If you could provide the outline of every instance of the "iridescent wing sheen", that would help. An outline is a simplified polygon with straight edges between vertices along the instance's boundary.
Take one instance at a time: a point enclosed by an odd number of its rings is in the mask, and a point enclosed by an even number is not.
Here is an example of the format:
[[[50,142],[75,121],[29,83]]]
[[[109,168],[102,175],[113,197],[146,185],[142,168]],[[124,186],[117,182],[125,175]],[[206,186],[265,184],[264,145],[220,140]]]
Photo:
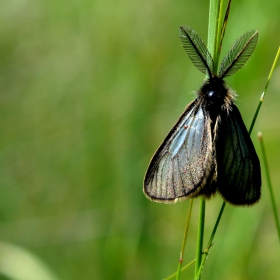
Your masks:
[[[232,109],[229,113],[225,112],[221,114],[221,122],[219,128],[218,140],[216,144],[218,179],[218,190],[226,201],[234,205],[252,205],[260,199],[261,193],[261,173],[259,160],[252,142],[238,109],[235,105],[232,105]]]
[[[166,203],[174,203],[181,199],[198,195],[201,190],[205,185],[209,174],[213,174],[212,170],[213,168],[211,122],[208,114],[203,107],[200,98],[198,98],[190,104],[188,106],[153,156],[150,163],[144,179],[144,192],[147,197],[154,201]]]

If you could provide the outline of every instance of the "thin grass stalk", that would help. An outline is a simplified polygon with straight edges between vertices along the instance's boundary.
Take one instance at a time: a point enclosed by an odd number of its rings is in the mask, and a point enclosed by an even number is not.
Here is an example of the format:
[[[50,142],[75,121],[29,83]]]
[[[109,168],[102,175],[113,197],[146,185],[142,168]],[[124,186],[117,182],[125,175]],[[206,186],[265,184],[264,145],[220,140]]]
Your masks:
[[[209,11],[208,34],[208,41],[207,46],[209,51],[213,58],[214,62],[214,73],[217,74],[217,68],[219,57],[217,52],[220,40],[217,36],[219,27],[219,21],[221,4],[221,0],[210,0]],[[201,265],[202,257],[203,240],[204,230],[205,208],[205,198],[201,197],[200,205],[200,209],[198,229],[197,239],[196,254],[196,259],[194,279],[197,279],[197,275]]]
[[[271,69],[269,75],[263,92],[260,98],[260,102],[259,103],[252,122],[249,130],[249,134],[251,133],[253,128],[258,115],[260,109],[263,102],[264,98],[265,95],[271,78],[273,73],[279,57],[280,53],[280,47],[279,47],[276,55]]]
[[[218,32],[217,32],[219,23],[218,25],[219,20],[221,0],[210,0],[209,3],[209,11],[208,32],[208,38],[207,47],[209,51],[213,58],[214,64],[214,74],[218,73],[217,72],[218,62],[218,55],[216,51],[218,45],[217,36]]]
[[[215,49],[214,54],[213,54],[215,58],[214,63],[214,74],[217,75],[219,62],[220,54],[221,37],[222,31],[222,24],[223,4],[223,0],[221,0],[219,4],[219,12],[217,20],[217,24],[216,37]]]
[[[193,264],[195,263],[196,259],[193,259],[193,260],[182,268],[181,267],[181,272],[182,272],[188,268]],[[176,277],[177,277],[177,270],[176,272],[166,278],[162,279],[165,280],[170,280]]]
[[[201,197],[200,204],[199,222],[198,225],[197,242],[196,251],[196,255],[195,272],[194,279],[196,279],[197,272],[199,271],[200,266],[202,258],[203,239],[204,231],[205,210],[205,199]]]
[[[184,256],[185,246],[187,238],[188,231],[189,227],[189,224],[191,216],[193,201],[193,199],[190,199],[190,201],[187,216],[185,230],[182,245],[181,249],[179,262],[177,271],[176,280],[178,280],[180,279],[180,275],[182,270],[182,265]]]
[[[269,169],[266,154],[264,144],[262,134],[260,131],[258,134],[258,136],[260,143],[264,166],[267,182],[269,192],[272,205],[272,208],[274,216],[276,226],[277,234],[278,232],[279,243],[280,241],[280,227],[276,204],[274,195],[271,182],[270,177]]]
[[[226,202],[223,202],[222,206],[221,208],[217,219],[213,230],[209,240],[208,243],[207,248],[210,248],[207,250],[206,250],[204,254],[202,259],[201,264],[197,273],[196,277],[198,277],[195,279],[200,279],[202,271],[204,267],[205,262],[208,256],[209,252],[212,245],[213,240],[216,232],[222,215],[225,207],[226,206]]]

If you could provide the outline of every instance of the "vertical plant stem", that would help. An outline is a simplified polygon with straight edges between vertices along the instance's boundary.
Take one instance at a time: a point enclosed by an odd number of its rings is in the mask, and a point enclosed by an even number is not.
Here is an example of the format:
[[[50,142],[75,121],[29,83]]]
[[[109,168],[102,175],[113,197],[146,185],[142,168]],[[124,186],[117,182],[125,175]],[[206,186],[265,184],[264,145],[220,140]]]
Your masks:
[[[198,228],[197,240],[196,255],[195,271],[195,275],[194,279],[197,279],[196,276],[199,270],[199,268],[201,264],[202,254],[203,242],[204,228],[205,210],[205,199],[202,197],[200,201],[200,210]]]
[[[217,51],[216,53],[218,42],[217,38],[218,31],[220,11],[221,0],[210,0],[209,11],[208,34],[208,44],[207,42],[208,49],[213,58],[214,62],[214,74],[218,73],[217,72],[217,68],[219,57]],[[194,279],[197,279],[198,272],[200,268],[201,264],[202,257],[203,239],[204,230],[205,208],[205,200],[202,196],[200,203],[200,209],[198,229],[197,239],[196,256],[195,275]]]
[[[223,4],[223,0],[219,2],[219,12],[217,20],[216,18],[217,24],[216,37],[215,50],[213,55],[215,60],[214,61],[214,71],[215,75],[217,75],[219,62],[220,48],[221,41],[222,25],[223,21],[222,20]]]
[[[205,251],[202,259],[201,264],[196,276],[198,277],[195,279],[200,279],[201,273],[208,255],[209,253],[210,248],[212,245],[213,240],[217,229],[222,215],[225,207],[226,206],[226,202],[223,202],[222,206],[219,213],[218,217],[213,230],[210,238],[208,242],[206,251]]]
[[[258,134],[258,137],[260,142],[264,165],[266,177],[267,177],[267,183],[269,191],[270,197],[272,204],[273,212],[275,220],[276,226],[276,228],[278,233],[279,243],[280,241],[280,226],[278,217],[276,204],[275,200],[271,183],[270,178],[268,164],[265,151],[262,134],[260,131]]]
[[[209,11],[208,32],[208,39],[207,46],[209,51],[213,58],[214,64],[214,74],[217,74],[218,60],[218,54],[216,51],[218,44],[217,36],[218,32],[219,20],[220,8],[221,0],[210,0]]]
[[[180,279],[180,275],[182,267],[183,260],[185,247],[189,226],[190,219],[192,210],[193,200],[194,199],[190,199],[189,207],[187,217],[185,229],[182,245],[181,249],[179,262],[177,271],[176,280],[178,280]]]
[[[200,209],[198,225],[197,239],[196,248],[196,255],[195,270],[194,279],[197,279],[196,276],[199,270],[199,269],[201,262],[202,257],[203,239],[204,228],[205,212],[205,199],[202,197],[200,201]]]

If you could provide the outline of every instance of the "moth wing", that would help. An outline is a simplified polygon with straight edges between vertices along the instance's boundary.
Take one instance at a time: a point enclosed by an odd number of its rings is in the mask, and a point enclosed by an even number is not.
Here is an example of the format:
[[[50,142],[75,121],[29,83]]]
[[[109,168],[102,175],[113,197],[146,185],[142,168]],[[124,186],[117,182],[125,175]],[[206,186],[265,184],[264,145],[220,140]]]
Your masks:
[[[156,152],[151,160],[144,179],[144,192],[147,197],[154,201],[166,203],[173,203],[180,199],[196,196],[206,183],[208,176],[211,172],[212,165],[212,146],[211,125],[210,118],[201,105],[198,98],[190,103],[177,122],[168,134]]]
[[[219,128],[218,137],[216,146],[218,177],[218,190],[226,201],[234,205],[252,205],[260,199],[261,193],[261,173],[259,160],[248,132],[245,126],[239,111],[237,107],[233,103],[232,109],[229,113],[225,112],[225,114],[221,116],[221,122]]]

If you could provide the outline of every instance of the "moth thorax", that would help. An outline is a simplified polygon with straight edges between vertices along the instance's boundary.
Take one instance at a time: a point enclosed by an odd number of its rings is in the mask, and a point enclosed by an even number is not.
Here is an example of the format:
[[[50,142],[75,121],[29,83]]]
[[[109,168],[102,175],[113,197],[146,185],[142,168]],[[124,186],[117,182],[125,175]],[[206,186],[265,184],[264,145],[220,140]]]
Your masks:
[[[223,97],[222,96],[221,92],[212,90],[210,91],[209,91],[205,94],[207,95],[206,97],[209,102],[215,102],[219,100],[219,99]]]
[[[211,110],[212,108],[214,109],[218,109],[222,106],[224,105],[227,94],[227,89],[223,80],[219,78],[215,77],[210,79],[205,83],[201,89],[201,91],[203,98],[204,98],[206,107]]]

